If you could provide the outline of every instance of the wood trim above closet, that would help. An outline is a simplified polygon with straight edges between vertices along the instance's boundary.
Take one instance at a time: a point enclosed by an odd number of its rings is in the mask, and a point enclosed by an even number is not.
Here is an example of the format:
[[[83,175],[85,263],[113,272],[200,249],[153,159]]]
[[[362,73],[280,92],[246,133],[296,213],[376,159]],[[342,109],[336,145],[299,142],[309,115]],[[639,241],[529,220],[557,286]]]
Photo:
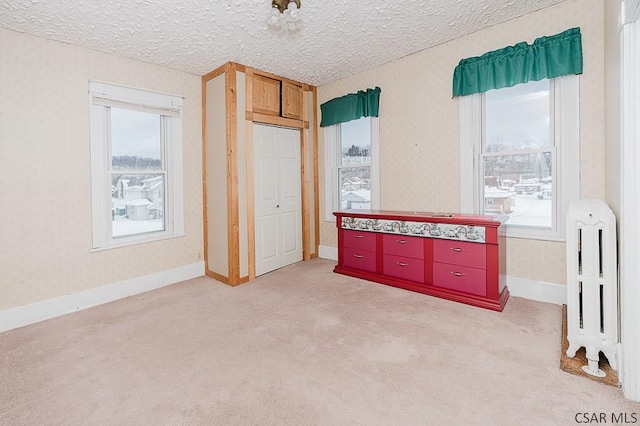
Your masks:
[[[310,127],[308,121],[297,120],[288,118],[279,117],[271,115],[264,114],[256,112],[247,111],[245,118],[248,121],[285,127],[293,128],[297,128],[301,129]]]

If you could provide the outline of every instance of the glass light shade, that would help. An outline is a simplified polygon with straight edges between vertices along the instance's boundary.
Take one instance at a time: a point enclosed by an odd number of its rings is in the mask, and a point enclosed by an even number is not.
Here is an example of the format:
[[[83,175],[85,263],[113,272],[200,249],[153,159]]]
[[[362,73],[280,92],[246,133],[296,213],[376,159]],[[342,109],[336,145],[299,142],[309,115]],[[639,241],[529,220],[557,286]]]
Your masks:
[[[274,26],[280,25],[281,21],[281,15],[277,7],[273,7],[267,16],[267,21],[269,25]]]
[[[295,22],[299,20],[299,14],[295,14],[295,15],[288,9],[284,11],[283,15],[283,19],[287,22]]]
[[[266,18],[269,26],[276,27],[280,27],[286,31],[294,31],[300,29],[300,9],[295,1],[292,0],[287,3],[287,6],[281,13],[278,5],[273,5]]]
[[[289,10],[289,15],[291,19],[295,20],[299,19],[299,10],[296,3],[292,0],[287,7],[288,12]]]

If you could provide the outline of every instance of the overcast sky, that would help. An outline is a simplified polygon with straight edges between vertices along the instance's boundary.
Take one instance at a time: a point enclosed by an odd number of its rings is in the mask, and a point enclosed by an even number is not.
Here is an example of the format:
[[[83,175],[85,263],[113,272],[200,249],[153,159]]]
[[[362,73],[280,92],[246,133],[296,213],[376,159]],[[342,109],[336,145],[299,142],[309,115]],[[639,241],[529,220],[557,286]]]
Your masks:
[[[526,140],[539,142],[537,147],[548,146],[550,137],[549,116],[549,84],[548,79],[536,82],[531,82],[497,90],[486,91],[486,140],[488,144],[499,142],[509,145],[521,143]]]
[[[367,118],[362,118],[358,120],[353,120],[346,123],[342,123],[341,129],[342,148],[348,148],[354,145],[362,147],[370,146],[370,120]]]
[[[161,159],[160,124],[160,116],[155,114],[111,107],[111,122],[112,156],[120,156],[124,155],[144,157],[156,159]]]

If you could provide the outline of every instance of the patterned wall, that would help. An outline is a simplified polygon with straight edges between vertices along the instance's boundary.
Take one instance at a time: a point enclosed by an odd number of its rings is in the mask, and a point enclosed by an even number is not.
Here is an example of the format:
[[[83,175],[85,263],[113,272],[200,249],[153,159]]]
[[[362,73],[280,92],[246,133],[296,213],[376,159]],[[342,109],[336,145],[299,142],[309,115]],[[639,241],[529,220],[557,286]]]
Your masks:
[[[320,87],[318,91],[320,103],[341,95],[370,87],[380,86],[382,90],[380,112],[381,162],[381,209],[428,211],[458,211],[460,207],[459,168],[459,101],[451,98],[453,69],[461,58],[475,56],[523,41],[532,42],[537,37],[555,34],[572,27],[580,26],[583,37],[584,73],[580,79],[580,159],[581,197],[586,198],[601,198],[605,197],[604,92],[604,39],[603,0],[569,0],[559,4],[358,74]],[[565,243],[545,241],[510,239],[508,243],[507,275],[552,283],[565,283]],[[321,245],[333,247],[337,245],[335,224],[324,221],[321,226]],[[321,202],[324,203],[324,171],[321,166]],[[322,129],[320,135],[320,165],[324,164]]]
[[[0,309],[22,305],[198,262],[202,256],[201,117],[201,79],[197,76],[86,49],[0,29],[0,195],[2,215],[0,222],[0,269],[2,276],[0,290]],[[186,237],[91,253],[90,149],[88,82],[92,79],[184,96],[184,143],[185,223]]]

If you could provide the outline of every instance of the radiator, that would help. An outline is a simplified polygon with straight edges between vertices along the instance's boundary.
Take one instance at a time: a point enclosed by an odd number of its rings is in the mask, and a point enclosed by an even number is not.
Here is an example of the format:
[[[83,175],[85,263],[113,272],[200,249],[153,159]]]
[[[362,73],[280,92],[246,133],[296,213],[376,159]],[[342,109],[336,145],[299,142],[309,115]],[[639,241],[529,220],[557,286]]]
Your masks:
[[[569,344],[566,355],[573,358],[580,347],[585,347],[588,363],[581,368],[591,375],[604,377],[605,373],[599,367],[600,351],[605,355],[611,367],[617,371],[618,317],[618,294],[616,240],[616,225],[614,213],[602,200],[579,200],[570,205],[567,215],[567,233],[566,238],[567,260],[567,337]]]

